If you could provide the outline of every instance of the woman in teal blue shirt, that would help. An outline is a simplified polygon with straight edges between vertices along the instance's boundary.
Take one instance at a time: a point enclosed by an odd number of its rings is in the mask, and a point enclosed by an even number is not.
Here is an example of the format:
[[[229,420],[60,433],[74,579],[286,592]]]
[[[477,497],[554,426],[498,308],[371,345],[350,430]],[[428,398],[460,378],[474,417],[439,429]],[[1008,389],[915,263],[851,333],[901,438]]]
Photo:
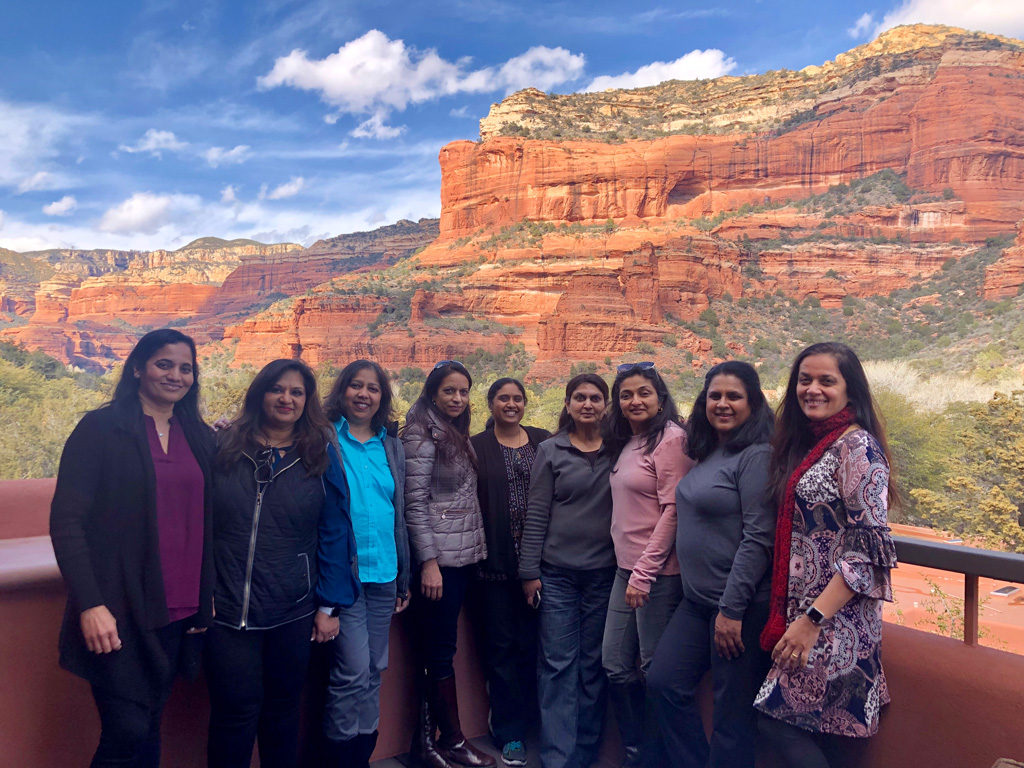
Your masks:
[[[381,672],[387,667],[389,630],[392,616],[408,606],[409,546],[404,516],[405,456],[401,441],[394,434],[392,419],[392,392],[388,376],[377,363],[359,359],[343,368],[324,403],[327,417],[334,427],[351,495],[351,514],[355,536],[361,595],[353,606],[338,610],[339,629],[334,641],[324,723],[329,765],[366,767],[376,744],[379,719],[379,695]]]

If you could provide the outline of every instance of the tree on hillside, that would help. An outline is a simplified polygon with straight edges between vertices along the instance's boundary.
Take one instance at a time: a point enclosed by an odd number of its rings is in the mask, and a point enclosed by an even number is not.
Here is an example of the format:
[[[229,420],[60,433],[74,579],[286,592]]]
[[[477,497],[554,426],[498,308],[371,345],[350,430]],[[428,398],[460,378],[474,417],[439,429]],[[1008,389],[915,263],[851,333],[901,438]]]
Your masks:
[[[928,524],[945,529],[993,549],[1024,552],[1024,528],[1021,521],[1024,508],[1024,392],[1017,391],[1011,394],[996,393],[988,403],[969,406],[967,427],[960,436],[963,452],[957,465],[946,481],[944,494],[923,487],[910,491],[918,505],[917,512]]]

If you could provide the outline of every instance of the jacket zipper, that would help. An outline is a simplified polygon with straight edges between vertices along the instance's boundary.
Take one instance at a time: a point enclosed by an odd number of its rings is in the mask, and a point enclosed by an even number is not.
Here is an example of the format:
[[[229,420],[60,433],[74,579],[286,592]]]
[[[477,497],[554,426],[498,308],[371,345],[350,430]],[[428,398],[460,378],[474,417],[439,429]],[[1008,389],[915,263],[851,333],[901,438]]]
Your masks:
[[[266,488],[258,489],[254,508],[252,525],[243,594],[242,614],[240,628],[245,630],[251,593],[251,581],[254,562],[256,544],[262,501]],[[272,475],[271,482],[280,474],[294,465],[300,459],[296,459]],[[269,488],[269,482],[265,485]]]
[[[246,628],[248,609],[250,600],[252,571],[254,562],[255,551],[259,520],[264,490],[258,489],[256,501],[254,509],[252,526],[243,592],[243,600],[241,624],[242,629]]]

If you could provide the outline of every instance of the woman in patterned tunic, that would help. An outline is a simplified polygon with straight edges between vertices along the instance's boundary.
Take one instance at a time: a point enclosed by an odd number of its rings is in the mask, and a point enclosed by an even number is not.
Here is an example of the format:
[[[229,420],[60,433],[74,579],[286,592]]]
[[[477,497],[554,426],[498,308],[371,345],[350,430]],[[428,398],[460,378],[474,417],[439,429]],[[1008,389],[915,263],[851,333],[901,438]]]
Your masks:
[[[477,486],[487,543],[487,558],[478,564],[477,581],[472,591],[477,615],[476,624],[481,636],[491,709],[490,726],[495,742],[501,747],[503,763],[507,766],[526,765],[525,734],[536,711],[536,698],[532,675],[522,673],[536,666],[537,612],[524,601],[518,577],[520,549],[532,468],[538,444],[550,436],[548,430],[521,425],[528,399],[524,385],[515,378],[504,377],[494,381],[486,394],[491,415],[484,430],[470,439],[477,456]]]
[[[760,730],[790,766],[827,768],[847,746],[842,737],[867,737],[876,733],[880,708],[890,701],[880,657],[883,600],[892,600],[890,570],[896,564],[895,549],[887,524],[887,507],[894,494],[889,483],[889,456],[883,429],[860,362],[850,347],[836,343],[819,343],[804,349],[794,361],[773,444],[771,482],[779,507],[769,621],[761,637],[762,648],[771,651],[773,666],[756,700]]]

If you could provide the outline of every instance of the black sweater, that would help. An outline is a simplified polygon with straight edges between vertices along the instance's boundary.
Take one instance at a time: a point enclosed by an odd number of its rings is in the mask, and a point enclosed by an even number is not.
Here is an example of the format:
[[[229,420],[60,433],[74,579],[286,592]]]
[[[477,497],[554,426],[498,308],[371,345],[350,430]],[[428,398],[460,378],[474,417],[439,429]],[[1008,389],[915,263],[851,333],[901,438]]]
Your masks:
[[[148,702],[159,696],[174,673],[155,630],[169,623],[159,552],[155,474],[141,406],[136,402],[103,407],[85,415],[66,442],[60,462],[54,498],[51,507],[50,532],[55,554],[69,593],[60,639],[61,666],[105,689],[129,699]],[[181,422],[190,448],[203,473],[205,485],[204,541],[200,585],[200,609],[194,625],[207,626],[211,620],[213,579],[210,501],[210,464],[214,448],[213,433],[204,425]],[[104,604],[115,618],[123,649],[109,654],[92,654],[86,647],[80,629],[80,615],[84,610]]]
[[[483,516],[488,556],[480,565],[483,570],[492,573],[499,573],[512,578],[517,578],[519,565],[511,535],[508,482],[501,447],[496,438],[493,429],[488,429],[470,438],[478,460],[478,476],[477,491]],[[536,446],[551,435],[548,431],[540,428],[524,426],[529,444]]]

